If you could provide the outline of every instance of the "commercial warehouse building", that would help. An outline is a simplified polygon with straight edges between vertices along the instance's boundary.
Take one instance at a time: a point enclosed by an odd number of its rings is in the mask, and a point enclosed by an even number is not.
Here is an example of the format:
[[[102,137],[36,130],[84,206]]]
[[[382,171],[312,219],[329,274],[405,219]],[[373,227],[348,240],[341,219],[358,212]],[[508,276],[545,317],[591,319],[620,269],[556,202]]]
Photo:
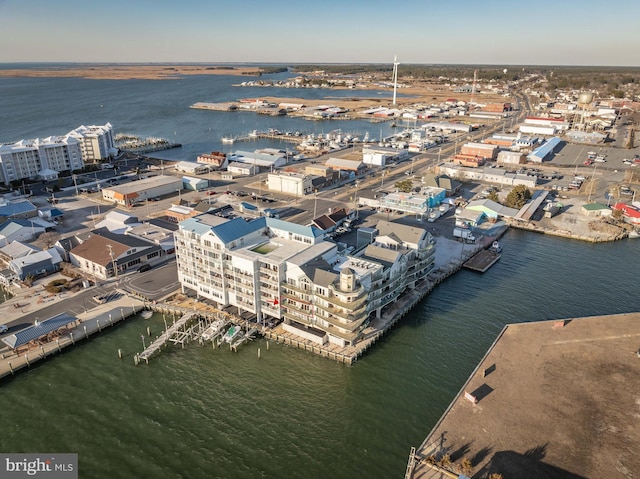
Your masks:
[[[125,184],[102,189],[103,199],[113,202],[117,204],[129,207],[138,202],[143,202],[149,199],[178,192],[183,189],[183,179],[171,176],[156,176]]]

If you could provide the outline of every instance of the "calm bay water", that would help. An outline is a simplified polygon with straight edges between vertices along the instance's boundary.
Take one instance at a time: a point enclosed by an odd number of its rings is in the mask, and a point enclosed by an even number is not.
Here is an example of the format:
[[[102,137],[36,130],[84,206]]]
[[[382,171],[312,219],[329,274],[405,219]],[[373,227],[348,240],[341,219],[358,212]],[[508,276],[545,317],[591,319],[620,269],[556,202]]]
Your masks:
[[[503,239],[503,258],[483,276],[463,270],[440,285],[354,366],[349,367],[294,349],[259,340],[242,347],[238,353],[197,346],[165,350],[148,365],[134,366],[132,356],[143,348],[140,336],[150,324],[154,335],[162,329],[161,315],[148,320],[134,319],[0,385],[1,432],[0,450],[22,452],[79,452],[81,477],[96,478],[236,478],[402,478],[410,446],[420,444],[506,323],[638,311],[639,240],[594,245],[511,230]],[[250,114],[222,114],[187,109],[193,101],[234,99],[239,97],[277,95],[276,89],[251,91],[229,87],[238,78],[200,77],[174,81],[96,81],[52,79],[0,80],[0,141],[62,133],[81,124],[112,122],[117,130],[165,137],[175,132],[186,148],[214,148],[221,135],[243,133],[247,122],[267,121]],[[349,122],[322,125],[302,121],[300,128],[354,129],[360,126]],[[269,119],[266,124],[283,129],[287,119]],[[235,121],[234,131],[219,133],[220,127]],[[287,95],[309,92],[320,95],[318,90],[286,90]],[[117,359],[118,348],[126,352],[123,360]],[[209,138],[208,127],[216,130],[214,139]]]

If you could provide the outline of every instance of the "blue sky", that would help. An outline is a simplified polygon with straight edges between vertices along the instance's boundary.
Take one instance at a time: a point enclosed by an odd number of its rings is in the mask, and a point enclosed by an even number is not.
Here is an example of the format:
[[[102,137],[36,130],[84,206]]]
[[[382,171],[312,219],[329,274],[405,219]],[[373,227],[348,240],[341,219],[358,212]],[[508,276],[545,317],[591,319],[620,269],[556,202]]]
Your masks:
[[[640,65],[640,0],[595,1],[591,0],[522,1],[518,0],[443,0],[436,2],[429,0],[324,0],[320,1],[194,0],[171,1],[167,0],[0,0],[0,62],[277,62],[300,63],[344,62],[349,63],[391,62],[396,52],[401,63],[525,64],[564,65]]]

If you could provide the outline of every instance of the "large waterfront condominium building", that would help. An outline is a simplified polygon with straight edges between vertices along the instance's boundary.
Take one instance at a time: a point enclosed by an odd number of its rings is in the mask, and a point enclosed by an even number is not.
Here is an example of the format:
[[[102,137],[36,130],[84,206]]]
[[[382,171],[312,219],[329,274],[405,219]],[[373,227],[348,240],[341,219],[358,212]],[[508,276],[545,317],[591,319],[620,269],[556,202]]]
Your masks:
[[[113,155],[116,150],[113,137],[113,127],[109,122],[101,126],[92,125],[88,127],[83,125],[69,132],[68,136],[75,138],[80,141],[82,154],[84,162],[95,162],[99,160],[106,159]]]
[[[408,288],[412,289],[434,268],[435,248],[431,234],[423,229],[382,221],[376,227],[378,234],[374,241],[356,255],[339,255],[328,263],[305,252],[287,261],[286,282],[282,285],[284,329],[320,343],[329,342],[343,346],[355,343],[372,318],[380,318],[383,310]]]
[[[57,178],[58,172],[82,169],[85,162],[92,162],[107,158],[116,152],[113,138],[112,125],[108,123],[102,126],[81,126],[64,136],[51,136],[43,139],[23,140],[10,144],[0,145],[0,182],[7,184],[15,180],[30,179],[39,179],[48,180]]]
[[[376,241],[354,256],[341,254],[336,243],[324,240],[322,232],[313,226],[303,226],[272,218],[259,218],[247,222],[242,219],[226,220],[210,214],[204,214],[181,222],[175,236],[178,276],[184,293],[188,290],[217,303],[220,307],[235,306],[239,314],[248,313],[263,321],[269,318],[283,319],[285,330],[322,344],[329,342],[340,345],[356,343],[371,318],[380,317],[383,310],[408,288],[412,288],[433,269],[435,251],[431,235],[422,229],[384,222],[378,224]]]
[[[44,139],[22,140],[15,143],[0,146],[0,180],[4,185],[14,181],[28,178],[33,179],[51,179],[57,177],[57,173],[62,171],[80,169],[84,166],[79,140],[68,136],[60,137],[52,136]]]

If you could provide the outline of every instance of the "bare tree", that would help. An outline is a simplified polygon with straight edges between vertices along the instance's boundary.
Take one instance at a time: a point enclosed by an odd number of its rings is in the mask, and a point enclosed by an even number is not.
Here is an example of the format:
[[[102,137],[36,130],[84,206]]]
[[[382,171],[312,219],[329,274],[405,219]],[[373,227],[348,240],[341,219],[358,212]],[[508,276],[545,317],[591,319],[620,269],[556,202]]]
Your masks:
[[[60,236],[56,233],[52,231],[48,231],[41,234],[38,238],[38,242],[45,245],[47,249],[51,248],[57,241],[59,237]]]

